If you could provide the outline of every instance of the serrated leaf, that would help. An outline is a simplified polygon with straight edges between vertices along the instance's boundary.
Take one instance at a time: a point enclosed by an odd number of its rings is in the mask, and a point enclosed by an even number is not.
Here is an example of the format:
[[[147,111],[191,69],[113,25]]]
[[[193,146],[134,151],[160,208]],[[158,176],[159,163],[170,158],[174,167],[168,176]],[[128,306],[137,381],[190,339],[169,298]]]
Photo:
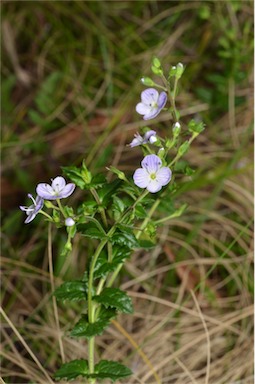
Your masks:
[[[71,336],[80,337],[84,337],[88,339],[97,335],[101,335],[110,322],[115,316],[116,318],[116,310],[112,309],[110,309],[102,308],[97,319],[94,323],[89,323],[87,315],[82,315],[81,319],[80,319],[71,332]]]
[[[89,373],[88,361],[86,360],[81,359],[79,360],[74,360],[69,362],[62,365],[58,371],[54,374],[54,378],[57,379],[61,379],[72,380],[78,377],[79,376],[88,377]]]
[[[103,229],[98,228],[95,223],[91,222],[84,224],[79,224],[77,227],[78,231],[84,236],[91,238],[97,239],[101,239],[100,240],[106,237],[106,235]]]
[[[146,218],[148,214],[147,213],[143,206],[144,205],[138,204],[137,204],[135,208],[135,217],[139,219],[143,219]]]
[[[114,180],[114,181],[104,185],[98,191],[98,195],[100,199],[101,202],[105,205],[107,204],[112,197],[114,193],[115,193],[122,182],[122,181],[118,179]]]
[[[111,240],[113,244],[117,244],[125,246],[131,249],[138,248],[139,248],[139,244],[135,236],[132,231],[132,230],[123,226],[118,228],[112,237]]]
[[[100,295],[94,296],[93,299],[108,308],[108,307],[115,308],[119,311],[125,313],[129,313],[129,314],[133,313],[133,307],[132,302],[129,296],[123,291],[117,288],[104,288]]]
[[[74,281],[68,281],[64,283],[54,291],[54,294],[58,300],[65,300],[76,301],[85,300],[87,296],[87,282],[85,281],[78,280]]]
[[[132,371],[127,367],[117,362],[105,360],[101,360],[98,364],[95,365],[95,372],[96,373],[91,376],[99,379],[103,379],[108,378],[114,382],[117,380],[125,378],[131,375],[132,375]]]
[[[82,176],[82,172],[81,174],[82,169],[74,166],[69,166],[65,167],[61,167],[64,173],[70,180],[76,184],[79,188],[84,189],[86,188],[86,183]]]

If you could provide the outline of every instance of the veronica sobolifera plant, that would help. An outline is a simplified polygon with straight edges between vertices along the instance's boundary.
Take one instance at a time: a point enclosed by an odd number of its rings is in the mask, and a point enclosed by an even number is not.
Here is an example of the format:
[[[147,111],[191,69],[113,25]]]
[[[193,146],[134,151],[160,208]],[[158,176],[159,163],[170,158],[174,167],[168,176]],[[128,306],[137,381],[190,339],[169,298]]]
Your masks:
[[[178,186],[174,181],[176,171],[191,175],[192,171],[189,167],[178,166],[178,161],[188,150],[192,142],[204,129],[203,124],[191,120],[188,124],[185,132],[187,139],[182,141],[180,133],[182,126],[176,106],[176,97],[178,82],[185,70],[181,63],[171,67],[166,77],[158,58],[153,58],[152,70],[158,81],[144,76],[141,81],[147,88],[141,92],[141,100],[136,106],[136,110],[146,121],[153,120],[162,111],[169,111],[170,123],[165,137],[160,137],[157,132],[157,126],[147,127],[135,135],[129,146],[130,150],[142,150],[141,162],[130,176],[111,166],[107,169],[115,174],[115,181],[108,182],[103,174],[91,174],[84,161],[80,167],[71,166],[63,167],[64,176],[72,182],[67,183],[64,177],[58,176],[49,183],[39,183],[36,188],[36,196],[28,195],[32,200],[32,205],[19,207],[28,214],[25,223],[29,223],[39,214],[43,214],[50,227],[55,224],[57,228],[65,227],[67,232],[67,240],[61,255],[65,256],[72,251],[72,243],[76,233],[84,236],[91,245],[88,249],[93,249],[87,261],[87,267],[78,280],[67,281],[55,289],[54,296],[58,301],[80,301],[80,319],[70,330],[70,337],[87,339],[87,351],[83,351],[87,359],[72,360],[62,364],[54,375],[55,379],[71,380],[78,378],[91,384],[104,379],[110,379],[114,381],[125,378],[132,374],[131,370],[119,362],[105,360],[95,361],[95,345],[97,336],[101,335],[118,313],[132,314],[133,308],[131,300],[125,292],[116,287],[116,279],[126,259],[130,257],[133,251],[140,248],[152,248],[156,243],[156,229],[169,219],[181,215],[187,205],[173,207],[174,196]],[[84,199],[75,210],[65,202],[76,189],[84,190]],[[165,211],[165,216],[157,219],[153,218],[158,209]]]

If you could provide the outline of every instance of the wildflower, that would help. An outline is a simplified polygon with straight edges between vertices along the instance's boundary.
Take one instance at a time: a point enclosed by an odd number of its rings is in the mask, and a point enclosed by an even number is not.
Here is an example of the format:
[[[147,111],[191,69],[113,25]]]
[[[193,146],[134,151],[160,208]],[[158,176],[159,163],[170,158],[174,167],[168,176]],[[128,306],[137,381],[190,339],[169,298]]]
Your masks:
[[[155,193],[161,190],[163,186],[167,185],[170,182],[172,174],[171,170],[167,167],[162,167],[162,162],[160,158],[155,154],[145,156],[141,163],[142,167],[136,170],[133,176],[134,182],[138,187],[143,188],[147,188],[148,192]]]
[[[156,132],[153,130],[149,130],[151,131],[146,132],[143,138],[139,133],[137,133],[134,135],[135,137],[129,145],[131,147],[140,146],[138,145],[146,144],[150,142],[152,144],[156,142],[157,140],[156,136]]]
[[[75,223],[75,221],[70,217],[69,217],[65,219],[65,225],[68,227],[70,227],[74,225]]]
[[[141,93],[141,102],[136,105],[136,110],[139,114],[143,115],[143,119],[146,120],[152,119],[158,115],[165,105],[167,101],[167,96],[166,92],[162,92],[159,94],[157,90],[153,88],[148,88]]]
[[[53,200],[65,198],[71,195],[73,192],[75,188],[75,184],[74,183],[70,183],[66,184],[66,182],[64,178],[60,176],[59,176],[52,180],[52,184],[50,185],[46,183],[39,183],[37,186],[36,191],[39,196],[46,200]]]
[[[28,194],[28,197],[33,200],[33,204],[27,207],[25,206],[20,206],[20,208],[21,210],[26,212],[27,216],[28,216],[25,221],[26,224],[29,223],[34,219],[37,214],[41,209],[43,207],[44,201],[40,196],[37,196],[35,200],[31,194]]]

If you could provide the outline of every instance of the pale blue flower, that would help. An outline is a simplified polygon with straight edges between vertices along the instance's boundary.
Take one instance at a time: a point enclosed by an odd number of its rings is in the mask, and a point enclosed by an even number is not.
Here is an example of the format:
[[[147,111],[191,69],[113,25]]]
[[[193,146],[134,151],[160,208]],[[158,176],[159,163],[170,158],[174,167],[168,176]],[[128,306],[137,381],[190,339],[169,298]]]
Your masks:
[[[26,224],[31,222],[36,216],[39,211],[40,211],[44,204],[44,200],[39,196],[35,197],[37,198],[35,200],[31,194],[28,194],[28,197],[33,200],[33,204],[27,207],[25,206],[20,206],[19,208],[23,211],[25,211],[28,217],[26,218],[25,222]]]
[[[139,114],[143,115],[143,119],[146,120],[152,119],[156,117],[164,107],[167,101],[167,95],[164,91],[159,94],[157,90],[153,88],[148,88],[141,93],[141,102],[136,105],[136,110]]]
[[[156,131],[153,130],[147,131],[143,137],[138,133],[137,133],[133,136],[135,136],[131,143],[128,145],[131,147],[139,146],[140,145],[150,143],[152,144],[156,142],[157,140],[156,135]]]
[[[170,181],[172,176],[171,170],[167,167],[162,167],[162,162],[160,158],[155,154],[145,156],[141,163],[142,167],[136,170],[133,176],[134,183],[141,188],[147,188],[148,192],[155,193],[161,190],[163,186],[167,185]]]
[[[39,196],[46,200],[53,200],[65,198],[71,195],[73,192],[75,188],[75,184],[74,183],[70,183],[66,184],[66,182],[64,178],[60,176],[59,176],[52,180],[52,184],[50,185],[46,183],[39,183],[37,186],[36,191],[38,195]]]

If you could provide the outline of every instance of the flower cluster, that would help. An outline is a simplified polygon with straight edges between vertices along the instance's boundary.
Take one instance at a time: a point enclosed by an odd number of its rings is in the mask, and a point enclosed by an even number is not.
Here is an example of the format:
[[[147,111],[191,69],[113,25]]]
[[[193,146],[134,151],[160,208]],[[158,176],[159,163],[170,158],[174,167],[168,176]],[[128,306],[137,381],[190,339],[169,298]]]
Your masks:
[[[141,188],[146,188],[150,193],[155,193],[161,190],[163,186],[167,185],[171,181],[172,173],[168,167],[162,166],[162,161],[159,156],[152,154],[144,157],[141,163],[142,168],[136,170],[133,176],[134,184]],[[146,120],[152,119],[157,116],[167,103],[167,95],[164,91],[160,93],[154,88],[148,88],[141,93],[141,102],[136,105],[136,110],[139,114],[143,115],[143,119]],[[153,130],[148,130],[143,137],[138,133],[136,133],[134,138],[128,146],[133,147],[150,143],[151,145],[157,141],[156,132]]]
[[[70,183],[66,184],[65,178],[58,176],[52,180],[52,184],[50,185],[46,183],[39,183],[36,188],[37,195],[35,200],[31,194],[28,194],[28,197],[32,199],[33,204],[27,207],[25,206],[20,206],[21,211],[25,211],[28,217],[26,218],[25,223],[29,223],[32,221],[42,208],[44,204],[44,200],[55,200],[65,198],[71,195],[75,188],[75,183]]]

